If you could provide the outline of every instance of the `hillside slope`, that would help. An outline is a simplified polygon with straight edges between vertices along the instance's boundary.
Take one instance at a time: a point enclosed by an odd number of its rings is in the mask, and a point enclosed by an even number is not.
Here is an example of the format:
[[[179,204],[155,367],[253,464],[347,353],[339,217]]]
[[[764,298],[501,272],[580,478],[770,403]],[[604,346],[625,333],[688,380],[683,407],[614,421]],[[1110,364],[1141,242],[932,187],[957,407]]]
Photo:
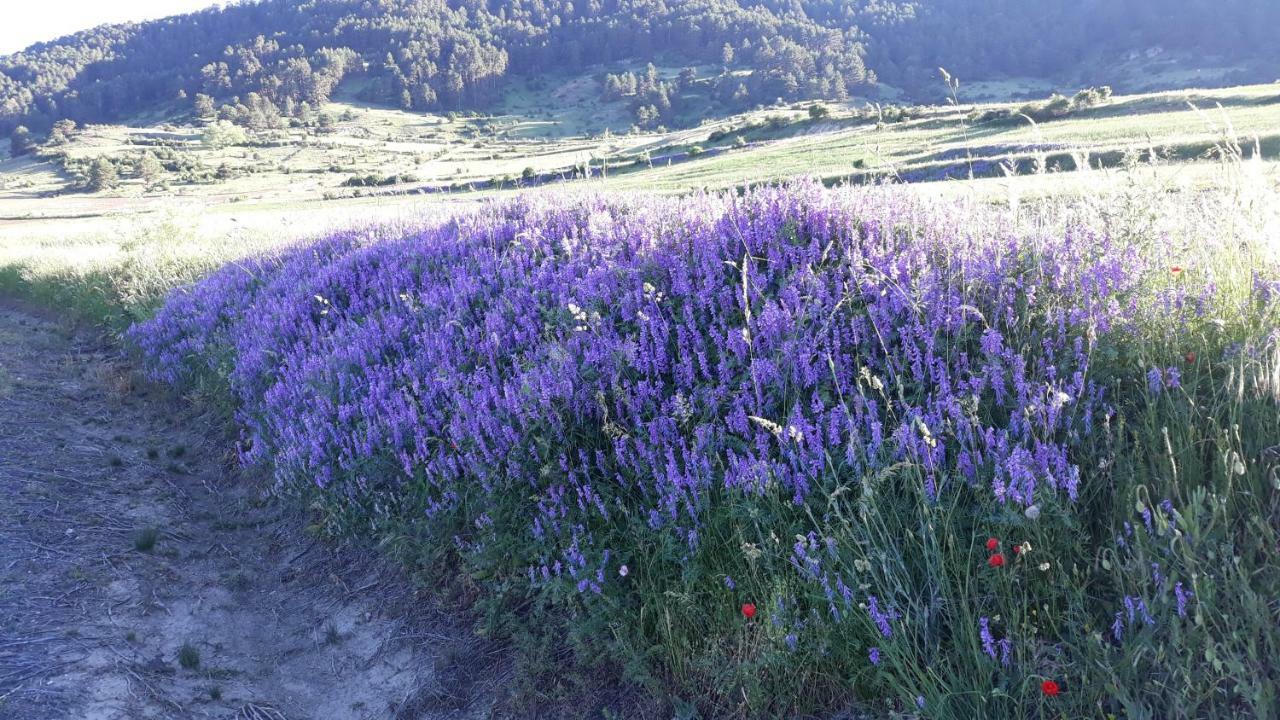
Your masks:
[[[46,43],[0,59],[0,134],[23,124],[41,133],[62,117],[82,122],[113,122],[156,110],[208,116],[218,113],[246,125],[274,126],[289,117],[304,119],[346,79],[359,80],[361,99],[417,110],[476,109],[493,104],[510,78],[607,68],[624,60],[690,67],[678,80],[635,74],[615,78],[604,90],[629,99],[639,125],[658,125],[679,115],[700,65],[723,69],[700,89],[710,101],[701,112],[743,109],[762,102],[873,93],[878,80],[910,90],[936,89],[937,68],[944,65],[970,80],[1014,75],[1056,79],[1090,66],[1104,73],[1118,59],[1134,56],[1191,58],[1195,63],[1234,68],[1236,82],[1274,78],[1280,52],[1266,34],[1280,23],[1280,7],[1266,0],[1073,2],[1050,0],[1035,3],[916,0],[881,2],[830,0],[591,0],[383,0],[375,4],[358,0],[264,0],[143,23],[104,26]]]

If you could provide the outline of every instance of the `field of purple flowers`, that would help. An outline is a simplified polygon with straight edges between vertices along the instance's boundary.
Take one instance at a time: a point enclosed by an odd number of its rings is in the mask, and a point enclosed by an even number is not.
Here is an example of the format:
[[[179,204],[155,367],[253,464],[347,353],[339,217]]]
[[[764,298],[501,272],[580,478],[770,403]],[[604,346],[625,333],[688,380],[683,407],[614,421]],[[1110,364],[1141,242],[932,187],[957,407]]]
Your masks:
[[[459,579],[474,589],[495,631],[546,654],[527,663],[533,673],[602,665],[705,717],[762,717],[853,708],[926,717],[1278,717],[1280,701],[1280,271],[1272,257],[1235,238],[1123,232],[1086,218],[1024,223],[981,208],[927,205],[895,189],[835,190],[803,185],[683,198],[529,197],[496,203],[409,233],[349,232],[229,265],[193,286],[174,291],[156,315],[129,331],[155,380],[228,394],[242,431],[241,458],[270,470],[279,491],[318,507],[330,532],[372,535],[430,579]]]

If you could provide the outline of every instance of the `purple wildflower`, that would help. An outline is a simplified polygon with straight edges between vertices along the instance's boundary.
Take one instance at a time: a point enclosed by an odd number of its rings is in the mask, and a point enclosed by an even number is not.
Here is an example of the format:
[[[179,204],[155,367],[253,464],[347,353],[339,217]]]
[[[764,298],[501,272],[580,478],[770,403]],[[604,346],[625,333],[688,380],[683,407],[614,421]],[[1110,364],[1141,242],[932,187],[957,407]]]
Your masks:
[[[890,638],[892,635],[892,628],[890,622],[894,617],[893,612],[880,612],[878,597],[873,595],[868,597],[868,613],[884,638]]]
[[[316,486],[337,505],[411,508],[435,528],[468,527],[457,548],[478,578],[533,573],[534,593],[598,592],[615,581],[604,543],[626,522],[637,546],[611,549],[677,548],[667,560],[698,578],[718,571],[695,566],[725,539],[706,522],[722,493],[751,511],[777,494],[811,511],[821,511],[812,495],[833,477],[873,476],[903,462],[919,466],[926,496],[940,502],[963,485],[1034,514],[1053,496],[1085,493],[1076,451],[1098,428],[1111,427],[1119,401],[1093,379],[1090,335],[1121,331],[1139,313],[1135,254],[1084,227],[1030,237],[967,230],[947,214],[901,198],[824,190],[814,182],[737,194],[660,198],[518,198],[439,218],[405,234],[347,232],[224,268],[171,295],[155,316],[128,331],[154,380],[180,386],[211,372],[221,375],[239,412],[241,461],[267,466],[279,488]],[[808,535],[792,553],[799,582],[821,583],[831,617],[846,617],[857,589],[835,574],[844,538]],[[883,637],[890,638],[898,614],[870,595],[867,614]],[[481,552],[514,516],[526,523],[507,553]],[[1151,367],[1146,379],[1153,395],[1178,386],[1179,374]],[[987,626],[983,650],[1006,664],[1008,639],[996,641]],[[793,606],[772,622],[811,610]],[[1150,615],[1135,604],[1131,624]],[[584,443],[583,427],[604,430]]]
[[[1180,581],[1175,584],[1174,590],[1177,606],[1177,612],[1180,617],[1186,617],[1186,607],[1189,598],[1193,593],[1184,589]]]
[[[994,660],[997,656],[995,646],[995,641],[990,631],[989,618],[985,616],[979,618],[980,636],[984,652]]]
[[[1159,395],[1164,386],[1164,380],[1160,368],[1151,368],[1147,374],[1147,387],[1149,392],[1153,395]]]

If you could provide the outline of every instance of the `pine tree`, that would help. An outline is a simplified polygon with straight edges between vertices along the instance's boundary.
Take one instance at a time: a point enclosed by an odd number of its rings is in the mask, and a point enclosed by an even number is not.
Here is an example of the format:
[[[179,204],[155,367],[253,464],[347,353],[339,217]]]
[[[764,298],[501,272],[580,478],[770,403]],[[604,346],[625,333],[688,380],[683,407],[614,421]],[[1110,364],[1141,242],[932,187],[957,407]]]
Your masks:
[[[99,157],[94,160],[90,170],[89,189],[95,192],[99,192],[116,188],[119,184],[119,175],[116,166],[109,158]]]
[[[62,119],[55,122],[50,131],[48,142],[53,145],[60,145],[68,143],[76,130],[76,125],[74,121],[69,119]]]
[[[623,83],[619,75],[612,74],[607,74],[605,82],[605,98],[608,100],[614,100],[623,96]]]
[[[194,100],[194,111],[196,116],[201,119],[210,118],[214,116],[216,112],[213,100],[210,96],[202,93],[196,93]]]
[[[10,152],[11,156],[16,157],[27,154],[35,147],[35,143],[31,136],[30,131],[24,126],[20,125],[13,130],[10,136]]]
[[[154,153],[150,152],[145,152],[138,162],[137,170],[139,175],[144,181],[148,187],[154,186],[164,171],[164,167]]]

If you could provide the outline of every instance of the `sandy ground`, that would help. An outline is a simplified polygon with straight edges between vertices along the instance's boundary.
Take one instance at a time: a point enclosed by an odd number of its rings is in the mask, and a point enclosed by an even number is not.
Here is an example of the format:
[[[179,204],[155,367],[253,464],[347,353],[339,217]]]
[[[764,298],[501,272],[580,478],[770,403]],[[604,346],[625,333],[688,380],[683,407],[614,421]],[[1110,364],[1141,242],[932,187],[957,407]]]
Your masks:
[[[307,537],[304,517],[267,498],[261,484],[234,471],[222,424],[138,382],[118,350],[0,302],[0,718],[7,720],[139,720],[149,718],[316,719],[465,718],[489,715],[505,663],[502,653],[477,641],[470,625],[423,610],[431,605],[404,578],[367,553]]]

